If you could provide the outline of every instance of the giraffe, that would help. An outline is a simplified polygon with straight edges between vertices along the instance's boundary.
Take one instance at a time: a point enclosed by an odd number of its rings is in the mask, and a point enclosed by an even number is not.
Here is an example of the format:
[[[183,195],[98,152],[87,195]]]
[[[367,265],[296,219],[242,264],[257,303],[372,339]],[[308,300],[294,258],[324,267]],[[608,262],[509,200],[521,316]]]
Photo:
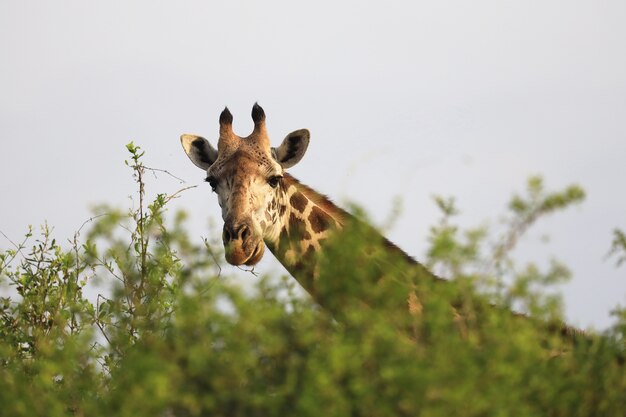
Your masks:
[[[302,159],[309,145],[310,133],[306,128],[289,133],[278,147],[271,147],[263,109],[256,102],[252,108],[253,132],[246,137],[237,136],[232,129],[233,117],[227,107],[220,113],[217,149],[206,139],[198,135],[184,134],[180,138],[183,149],[193,163],[206,172],[206,180],[217,197],[224,223],[222,236],[226,261],[231,264],[252,266],[262,260],[266,246],[316,302],[338,317],[351,308],[376,305],[391,313],[392,321],[398,321],[402,330],[408,330],[405,318],[418,318],[422,311],[422,300],[435,289],[449,300],[455,325],[461,333],[465,333],[466,321],[464,294],[455,293],[448,281],[438,277],[379,233],[376,229],[335,205],[330,199],[298,181],[286,171]],[[561,323],[551,330],[564,335],[576,334],[580,332]],[[341,279],[343,270],[347,276],[358,276],[358,282],[347,282]],[[476,309],[480,301],[472,299],[470,309]],[[334,252],[336,256],[326,259],[325,252]],[[354,268],[359,268],[359,274],[351,273]]]
[[[341,310],[346,301],[345,297],[337,297],[342,283],[333,273],[336,268],[319,268],[324,261],[320,255],[329,247],[334,247],[351,260],[341,263],[356,266],[368,264],[369,277],[359,283],[349,283],[357,288],[356,299],[367,304],[365,292],[357,287],[379,282],[391,268],[402,269],[409,265],[417,269],[419,276],[432,280],[440,280],[411,257],[384,237],[375,229],[337,206],[326,197],[298,181],[285,170],[302,160],[309,144],[310,134],[308,130],[302,129],[289,133],[278,147],[271,147],[266,125],[266,117],[263,109],[256,102],[252,108],[253,132],[246,137],[237,136],[232,129],[233,116],[226,107],[219,116],[219,137],[216,150],[204,137],[188,134],[181,135],[181,143],[186,154],[195,165],[206,172],[206,180],[217,195],[224,223],[222,236],[226,261],[231,264],[252,266],[259,262],[267,247],[287,270],[318,303],[334,312]],[[362,250],[357,256],[341,246],[341,239],[347,229],[358,230],[363,238],[361,242]],[[407,290],[396,303],[406,305],[411,313],[419,312],[421,307],[415,293]],[[372,261],[378,259],[378,268],[371,268]]]

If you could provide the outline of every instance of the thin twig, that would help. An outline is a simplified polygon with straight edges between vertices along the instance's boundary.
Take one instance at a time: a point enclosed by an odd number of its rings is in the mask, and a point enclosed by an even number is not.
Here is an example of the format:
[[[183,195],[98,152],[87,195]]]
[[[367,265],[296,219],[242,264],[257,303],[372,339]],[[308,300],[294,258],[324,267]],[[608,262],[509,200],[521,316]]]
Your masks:
[[[252,274],[254,276],[258,278],[260,275],[259,273],[254,270],[254,266],[253,265],[251,269],[247,269],[243,267],[239,266],[237,266],[238,269],[244,272],[248,272]]]
[[[212,289],[216,282],[220,280],[222,272],[222,268],[212,250],[207,238],[202,238],[208,253],[210,255],[218,269],[218,273],[216,279],[203,290],[200,293],[200,295],[204,295],[207,292]]]
[[[156,175],[155,172],[161,172],[166,174],[179,181],[181,184],[186,183],[186,181],[174,175],[168,171],[163,169],[153,168],[145,166],[143,167],[146,169],[152,171],[156,179]]]
[[[222,273],[222,268],[213,251],[209,243],[207,238],[203,238],[203,241],[208,252],[215,264],[218,268],[218,273],[217,278],[220,278]]]
[[[181,189],[180,189],[174,193],[166,197],[165,202],[166,203],[167,203],[173,199],[176,198],[178,198],[181,193],[187,190],[198,187],[196,186],[198,185],[191,185],[193,186],[188,186]]]
[[[18,250],[20,249],[20,246],[19,246],[12,241],[5,233],[0,230],[0,234],[7,240]]]
[[[22,253],[22,249],[26,246],[24,246],[28,240],[30,236],[30,233],[27,234],[23,241],[20,245],[15,244],[5,233],[0,230],[0,234],[12,244],[16,249],[16,250],[12,257],[6,262],[5,262],[3,266],[7,266],[10,265],[17,255],[18,253],[24,257],[25,259],[26,257],[27,256]]]
[[[81,231],[86,224],[95,220],[101,217],[111,215],[111,213],[101,213],[103,214],[96,215],[91,217],[83,222],[74,235],[75,239],[79,236]]]
[[[103,267],[107,271],[115,278],[121,282],[123,283],[124,281],[120,276],[116,274],[111,266],[97,256],[93,256],[99,263],[99,264],[95,266],[99,266]]]
[[[117,354],[121,356],[122,352],[115,346],[111,343],[111,341],[106,333],[104,329],[98,320],[97,318],[94,322],[101,332],[101,333],[105,339],[108,343],[110,347],[114,349]]]

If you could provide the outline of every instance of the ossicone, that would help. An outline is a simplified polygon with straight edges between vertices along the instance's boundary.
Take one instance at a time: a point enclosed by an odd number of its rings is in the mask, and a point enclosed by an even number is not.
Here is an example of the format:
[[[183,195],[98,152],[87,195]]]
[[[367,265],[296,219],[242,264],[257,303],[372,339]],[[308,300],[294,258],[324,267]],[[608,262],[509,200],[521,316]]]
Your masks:
[[[233,117],[228,108],[226,106],[220,115],[219,121],[220,125],[232,125],[233,121]]]
[[[252,109],[252,113],[251,113],[253,121],[254,121],[255,125],[259,124],[265,121],[265,113],[262,107],[257,103],[255,103]]]

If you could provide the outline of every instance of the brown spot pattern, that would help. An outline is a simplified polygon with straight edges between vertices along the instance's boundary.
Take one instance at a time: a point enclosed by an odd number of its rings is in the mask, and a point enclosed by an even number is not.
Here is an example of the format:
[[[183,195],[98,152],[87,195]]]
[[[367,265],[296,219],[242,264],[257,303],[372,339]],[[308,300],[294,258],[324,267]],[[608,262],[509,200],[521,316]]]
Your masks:
[[[276,250],[279,257],[280,258],[284,257],[285,253],[289,248],[289,234],[286,228],[283,228],[280,233],[278,241],[276,244],[275,249]]]
[[[318,207],[314,206],[308,218],[311,228],[313,232],[318,233],[328,229],[330,226],[334,225],[334,220],[327,214]]]
[[[309,245],[306,251],[302,255],[296,263],[293,268],[295,272],[311,272],[311,270],[315,264],[315,255],[316,253],[314,247],[311,245]],[[305,277],[310,281],[312,282],[311,277]]]
[[[297,217],[292,213],[289,220],[289,233],[291,237],[296,239],[307,240],[311,239],[310,233],[306,230],[306,226],[305,222]]]
[[[290,201],[291,206],[297,210],[298,212],[303,213],[308,203],[308,199],[302,194],[298,192],[296,192],[291,196]]]

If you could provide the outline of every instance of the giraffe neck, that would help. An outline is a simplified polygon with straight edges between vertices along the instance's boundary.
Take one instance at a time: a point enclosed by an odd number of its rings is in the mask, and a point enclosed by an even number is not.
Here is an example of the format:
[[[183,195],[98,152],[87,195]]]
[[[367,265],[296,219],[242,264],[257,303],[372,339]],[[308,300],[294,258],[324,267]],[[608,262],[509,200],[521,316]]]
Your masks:
[[[431,290],[448,282],[438,277],[384,237],[374,228],[364,223],[335,205],[326,197],[299,182],[289,174],[285,174],[281,193],[276,205],[282,226],[275,236],[266,237],[265,243],[275,256],[317,303],[339,317],[352,307],[376,306],[390,313],[391,323],[410,334],[415,331],[415,327],[407,326],[407,310],[413,318],[421,314],[422,305],[416,291],[427,288],[426,294],[432,294]],[[463,299],[450,298],[454,321],[462,334],[466,325],[461,314]],[[555,327],[547,329],[572,340],[585,333],[558,322]],[[339,258],[324,262],[323,253],[329,248],[333,250],[341,249]],[[350,283],[341,282],[345,276],[359,281]],[[452,293],[448,291],[439,294],[449,298]],[[344,245],[343,236],[349,241]]]
[[[311,295],[315,294],[314,282],[318,257],[326,240],[338,232],[352,215],[337,207],[324,196],[304,185],[286,172],[281,185],[282,189],[276,205],[279,209],[278,232],[265,238],[265,242],[273,254],[290,273]]]
[[[420,265],[403,251],[391,243],[372,227],[358,220],[334,204],[326,197],[299,182],[286,173],[281,185],[282,189],[277,206],[285,209],[280,209],[280,232],[272,236],[266,237],[265,241],[269,249],[290,273],[319,304],[324,305],[324,294],[331,284],[336,295],[336,282],[331,283],[327,280],[342,280],[333,273],[320,273],[320,265],[323,261],[322,256],[326,250],[341,250],[341,264],[352,267],[367,267],[367,274],[359,274],[359,279],[364,281],[353,284],[365,288],[381,279],[388,271],[388,265],[384,266],[378,261],[372,269],[372,260],[382,258],[395,265]],[[341,239],[348,228],[352,229],[357,226],[362,236],[359,240],[360,253],[353,253],[353,247],[344,248]]]

